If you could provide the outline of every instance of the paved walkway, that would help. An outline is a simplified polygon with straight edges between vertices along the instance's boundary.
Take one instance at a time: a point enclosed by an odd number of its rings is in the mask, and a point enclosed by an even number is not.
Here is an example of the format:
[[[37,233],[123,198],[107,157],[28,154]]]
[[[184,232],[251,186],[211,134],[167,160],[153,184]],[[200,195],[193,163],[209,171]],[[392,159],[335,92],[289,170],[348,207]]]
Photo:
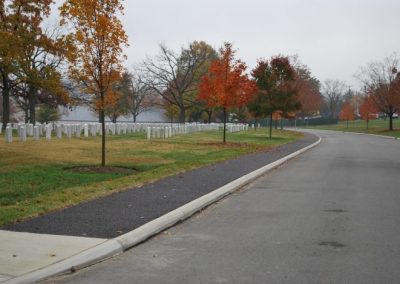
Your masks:
[[[115,194],[82,204],[55,212],[3,228],[0,232],[0,282],[33,271],[71,256],[135,229],[187,203],[263,166],[288,155],[318,140],[315,136],[306,133],[304,138],[292,143],[284,145],[273,150],[251,154],[166,178],[154,183]]]

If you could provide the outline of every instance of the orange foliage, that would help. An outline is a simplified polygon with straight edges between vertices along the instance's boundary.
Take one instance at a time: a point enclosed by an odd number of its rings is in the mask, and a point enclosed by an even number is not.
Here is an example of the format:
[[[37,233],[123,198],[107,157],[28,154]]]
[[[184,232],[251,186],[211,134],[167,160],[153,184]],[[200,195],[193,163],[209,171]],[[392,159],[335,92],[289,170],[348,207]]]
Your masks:
[[[375,119],[376,117],[376,115],[379,111],[379,109],[374,102],[370,96],[366,96],[360,106],[359,112],[360,111],[361,118],[367,122],[371,119]]]
[[[224,48],[220,49],[220,59],[215,60],[211,63],[208,74],[202,77],[199,89],[199,99],[206,102],[209,107],[221,107],[225,109],[242,106],[249,102],[257,90],[255,83],[248,78],[247,74],[244,73],[246,69],[246,64],[239,60],[235,60],[234,57],[235,51],[232,50],[232,46],[230,43],[226,43]]]
[[[70,36],[69,41],[67,57],[70,62],[69,71],[72,78],[84,86],[83,91],[86,93],[94,96],[93,104],[99,112],[99,115],[102,126],[102,160],[101,165],[105,166],[105,110],[108,104],[114,103],[117,97],[113,93],[112,88],[115,82],[119,79],[119,75],[123,68],[121,62],[125,57],[122,50],[123,46],[127,46],[127,37],[120,21],[117,17],[118,14],[123,12],[122,0],[66,0],[60,9],[62,18],[61,23],[64,24],[70,23],[76,32]]]
[[[354,108],[350,103],[349,101],[346,101],[343,105],[342,109],[340,113],[339,119],[345,121],[351,121],[355,119],[355,115],[354,112],[355,112]]]
[[[123,7],[120,0],[105,0],[101,1],[93,0],[71,0],[65,2],[60,8],[62,19],[62,24],[70,23],[76,31],[71,35],[68,48],[68,58],[71,63],[69,69],[71,77],[84,85],[83,91],[88,94],[94,95],[95,100],[93,102],[99,111],[103,111],[107,104],[110,100],[105,101],[106,94],[111,91],[112,85],[120,78],[119,74],[122,69],[121,61],[125,58],[122,53],[122,47],[127,45],[127,37],[120,21],[116,15],[123,12]]]

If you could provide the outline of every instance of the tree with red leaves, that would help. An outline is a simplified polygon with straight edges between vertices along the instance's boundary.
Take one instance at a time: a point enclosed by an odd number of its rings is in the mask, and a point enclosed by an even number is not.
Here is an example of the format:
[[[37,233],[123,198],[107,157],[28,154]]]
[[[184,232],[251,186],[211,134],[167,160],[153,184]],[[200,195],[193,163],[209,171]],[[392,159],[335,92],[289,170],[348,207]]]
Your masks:
[[[207,74],[201,78],[198,99],[206,102],[208,107],[218,107],[223,109],[223,121],[224,125],[223,138],[223,143],[226,143],[226,129],[227,111],[233,108],[239,107],[247,104],[256,92],[257,90],[256,84],[250,80],[245,72],[247,68],[246,64],[240,60],[235,59],[235,53],[230,43],[225,43],[219,52],[219,59],[213,61],[210,66]]]
[[[355,119],[355,115],[354,112],[355,112],[354,108],[350,103],[350,101],[346,101],[343,105],[339,116],[339,119],[347,122],[347,124],[346,128],[348,128],[348,123],[349,121],[353,121]]]
[[[368,96],[364,98],[362,104],[361,104],[359,109],[362,119],[366,121],[366,128],[368,129],[370,119],[374,119],[376,118],[376,114],[379,113],[379,109],[376,105],[371,97],[372,96]]]

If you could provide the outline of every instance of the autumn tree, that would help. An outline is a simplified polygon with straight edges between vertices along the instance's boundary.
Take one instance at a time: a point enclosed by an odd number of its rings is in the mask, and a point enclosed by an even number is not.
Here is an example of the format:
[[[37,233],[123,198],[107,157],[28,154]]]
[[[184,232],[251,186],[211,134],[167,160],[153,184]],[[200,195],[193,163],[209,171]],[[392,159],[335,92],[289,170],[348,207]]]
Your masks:
[[[36,107],[38,103],[47,104],[54,107],[60,104],[66,105],[69,100],[69,95],[62,83],[61,73],[58,70],[65,58],[65,51],[66,45],[64,37],[57,28],[49,29],[44,31],[39,27],[28,29],[19,33],[20,40],[24,48],[16,58],[18,69],[15,73],[18,83],[16,95],[18,101],[24,100],[29,108],[25,111],[28,116],[26,120],[34,124],[36,121]]]
[[[240,60],[235,59],[235,52],[230,43],[225,43],[223,47],[219,50],[219,59],[212,61],[207,74],[202,77],[199,89],[199,100],[206,102],[209,107],[218,107],[223,109],[223,122],[224,126],[223,137],[223,143],[226,143],[226,131],[227,111],[233,108],[242,106],[248,103],[257,90],[257,88],[254,82],[250,80],[245,72],[247,68],[246,64]]]
[[[274,112],[280,111],[283,116],[287,115],[291,112],[297,111],[300,107],[300,103],[297,99],[297,93],[295,84],[297,79],[297,75],[293,66],[291,65],[288,57],[280,56],[274,56],[270,61],[266,60],[259,60],[256,68],[252,70],[252,75],[256,83],[259,90],[255,99],[259,106],[257,112],[261,113],[265,116],[269,116],[270,120],[270,124],[269,137],[272,138],[272,118]]]
[[[355,110],[353,106],[351,104],[349,100],[343,104],[339,117],[340,120],[345,121],[346,121],[346,128],[348,128],[348,125],[349,121],[353,121],[355,118]]]
[[[366,127],[368,130],[369,126],[369,122],[371,118],[372,119],[376,118],[376,114],[379,113],[379,109],[375,104],[371,97],[372,96],[366,96],[363,100],[360,106],[359,110],[361,117],[365,122],[366,120]]]
[[[209,45],[202,41],[198,42],[194,41],[186,48],[182,48],[180,54],[178,54],[161,43],[160,48],[160,52],[158,56],[154,58],[148,58],[141,66],[146,84],[150,87],[169,104],[177,106],[179,110],[179,122],[185,123],[185,114],[187,110],[192,108],[196,102],[197,96],[198,84],[201,77],[208,71],[209,62],[215,58],[216,51]]]
[[[44,17],[48,16],[50,12],[50,4],[54,1],[50,0],[38,1],[33,0],[21,1],[6,1],[2,0],[0,3],[0,60],[1,89],[3,98],[3,128],[8,123],[10,115],[10,99],[11,93],[16,84],[15,74],[20,66],[20,62],[18,62],[29,49],[23,39],[28,35],[37,35],[41,33],[41,29],[40,25]]]
[[[337,80],[328,79],[323,82],[322,87],[322,91],[321,92],[324,97],[324,99],[328,113],[329,113],[330,118],[335,119],[337,119],[343,102],[343,97],[347,88],[344,82]]]
[[[296,71],[298,76],[295,84],[296,88],[297,95],[297,99],[301,105],[301,107],[298,113],[302,118],[306,117],[313,116],[319,113],[322,103],[322,97],[320,91],[320,84],[319,80],[312,76],[311,72],[307,66],[298,62],[295,66]]]
[[[381,112],[386,114],[389,118],[389,130],[393,131],[393,118],[394,114],[400,111],[400,75],[399,71],[400,65],[400,60],[395,53],[384,58],[384,60],[371,62],[364,67],[360,68],[357,76],[364,86],[366,91],[380,111]]]
[[[119,78],[120,71],[122,70],[121,62],[124,57],[122,48],[127,45],[127,37],[120,21],[117,16],[123,12],[123,6],[120,0],[67,0],[60,8],[62,20],[62,24],[69,24],[73,27],[74,31],[70,36],[72,43],[69,47],[68,59],[70,63],[69,69],[70,77],[83,86],[81,90],[85,93],[93,96],[93,104],[96,106],[102,126],[102,156],[101,165],[105,166],[105,117],[106,99],[107,93],[112,92],[112,86]]]

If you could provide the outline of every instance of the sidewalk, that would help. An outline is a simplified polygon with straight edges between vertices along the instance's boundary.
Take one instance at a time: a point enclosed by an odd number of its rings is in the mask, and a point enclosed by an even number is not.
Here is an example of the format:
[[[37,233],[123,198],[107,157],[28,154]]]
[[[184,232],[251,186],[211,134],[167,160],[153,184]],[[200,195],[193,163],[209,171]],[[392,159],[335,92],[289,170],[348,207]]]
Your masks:
[[[3,228],[0,232],[0,282],[9,283],[28,283],[49,276],[49,266],[53,274],[65,271],[65,264],[72,270],[81,266],[73,267],[76,259],[85,260],[80,262],[84,266],[120,252],[133,245],[132,238],[137,243],[189,216],[204,207],[267,171],[265,166],[283,158],[318,141],[317,137],[306,133],[303,138],[297,141],[269,151],[246,155],[239,158],[226,161],[166,178],[154,183],[115,194],[20,223]],[[278,166],[273,164],[270,168]]]

